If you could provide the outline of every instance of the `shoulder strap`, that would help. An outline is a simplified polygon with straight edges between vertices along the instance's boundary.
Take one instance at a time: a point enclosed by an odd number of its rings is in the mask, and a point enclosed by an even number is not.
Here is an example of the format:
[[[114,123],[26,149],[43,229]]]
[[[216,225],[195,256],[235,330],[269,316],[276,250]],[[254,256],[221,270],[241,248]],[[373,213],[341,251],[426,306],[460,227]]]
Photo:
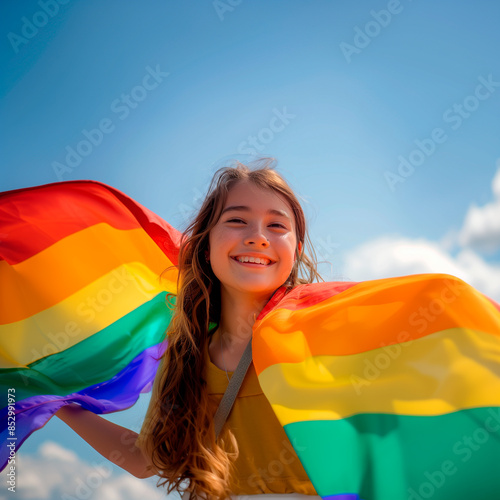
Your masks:
[[[218,407],[214,417],[215,427],[215,435],[217,439],[228,416],[231,410],[244,378],[252,361],[252,340],[251,337],[236,368],[229,382],[226,390]]]

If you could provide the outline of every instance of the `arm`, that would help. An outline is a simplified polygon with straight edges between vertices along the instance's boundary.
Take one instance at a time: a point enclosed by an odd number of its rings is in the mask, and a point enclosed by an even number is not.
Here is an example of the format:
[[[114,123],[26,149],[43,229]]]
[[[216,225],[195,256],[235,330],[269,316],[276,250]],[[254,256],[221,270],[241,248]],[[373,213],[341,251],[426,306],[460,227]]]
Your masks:
[[[153,476],[153,471],[147,467],[151,464],[140,448],[135,445],[138,434],[130,430],[113,423],[75,404],[71,404],[61,408],[56,415],[69,426],[97,451],[104,457],[133,475],[141,479]]]

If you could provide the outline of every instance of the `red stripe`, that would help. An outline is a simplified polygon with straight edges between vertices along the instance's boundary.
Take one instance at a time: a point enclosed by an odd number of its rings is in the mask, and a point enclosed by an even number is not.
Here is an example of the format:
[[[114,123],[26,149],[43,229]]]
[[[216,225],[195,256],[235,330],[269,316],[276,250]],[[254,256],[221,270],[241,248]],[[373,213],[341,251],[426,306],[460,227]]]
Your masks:
[[[12,265],[21,262],[47,248],[61,239],[98,223],[106,223],[115,228],[123,230],[133,229],[142,227],[176,266],[177,263],[180,233],[162,219],[118,190],[97,181],[85,180],[54,183],[0,193],[0,249],[0,258]]]
[[[358,282],[325,282],[321,283],[305,284],[295,288],[285,295],[285,287],[283,286],[276,290],[274,294],[262,310],[257,319],[261,319],[279,303],[280,309],[298,310],[313,306],[342,292],[358,284]],[[312,292],[308,289],[313,288]]]
[[[495,301],[492,299],[486,296],[485,296],[494,306],[499,312],[500,310],[500,304]]]

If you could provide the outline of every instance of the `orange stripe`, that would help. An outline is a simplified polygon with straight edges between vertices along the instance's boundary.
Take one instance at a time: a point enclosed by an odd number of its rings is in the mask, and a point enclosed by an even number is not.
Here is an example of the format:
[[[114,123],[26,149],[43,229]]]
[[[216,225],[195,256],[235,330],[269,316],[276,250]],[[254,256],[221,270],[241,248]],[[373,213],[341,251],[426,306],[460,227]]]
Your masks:
[[[10,266],[5,262],[0,262],[0,277],[3,289],[9,291],[2,299],[0,307],[0,324],[13,323],[27,318],[55,305],[123,264],[136,262],[143,263],[154,273],[158,275],[172,263],[166,256],[142,229],[120,230],[104,224],[97,224],[69,236],[30,258],[18,264]]]
[[[289,301],[269,313],[254,324],[255,367],[258,374],[275,363],[296,363],[317,355],[346,355],[359,353],[391,344],[410,341],[437,332],[458,327],[468,328],[500,336],[500,314],[486,297],[456,277],[442,274],[426,274],[370,281],[360,283],[337,295],[309,308],[296,308],[299,303],[290,292]],[[309,287],[309,293],[314,294],[314,287]]]
[[[157,275],[152,273],[146,266],[140,263],[131,263],[122,265],[52,307],[21,321],[0,326],[0,337],[3,341],[0,360],[0,368],[24,366],[42,358],[64,350],[84,340],[106,328],[138,308],[164,291],[176,293],[176,284],[164,280],[159,287],[156,281]]]

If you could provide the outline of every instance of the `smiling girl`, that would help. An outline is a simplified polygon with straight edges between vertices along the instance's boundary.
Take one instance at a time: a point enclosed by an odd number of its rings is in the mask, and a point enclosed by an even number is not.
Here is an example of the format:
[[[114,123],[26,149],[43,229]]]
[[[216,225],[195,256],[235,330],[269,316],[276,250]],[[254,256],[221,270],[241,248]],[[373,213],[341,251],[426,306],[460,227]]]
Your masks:
[[[181,483],[189,485],[187,489],[193,496],[224,498],[230,495],[280,494],[313,495],[317,494],[259,385],[255,369],[250,366],[226,423],[217,440],[214,431],[214,413],[251,337],[254,322],[275,291],[283,287],[286,293],[299,284],[322,281],[315,264],[305,253],[304,247],[310,247],[303,210],[291,188],[274,169],[273,160],[264,160],[253,170],[240,163],[217,170],[199,213],[185,231],[180,247],[178,291],[173,319],[167,330],[168,346],[158,370],[147,415],[135,445],[131,448],[122,444],[124,429],[74,405],[63,407],[57,414],[103,455],[112,460],[112,452],[118,450],[122,459],[120,466],[138,477],[159,476],[170,492],[181,488]]]

